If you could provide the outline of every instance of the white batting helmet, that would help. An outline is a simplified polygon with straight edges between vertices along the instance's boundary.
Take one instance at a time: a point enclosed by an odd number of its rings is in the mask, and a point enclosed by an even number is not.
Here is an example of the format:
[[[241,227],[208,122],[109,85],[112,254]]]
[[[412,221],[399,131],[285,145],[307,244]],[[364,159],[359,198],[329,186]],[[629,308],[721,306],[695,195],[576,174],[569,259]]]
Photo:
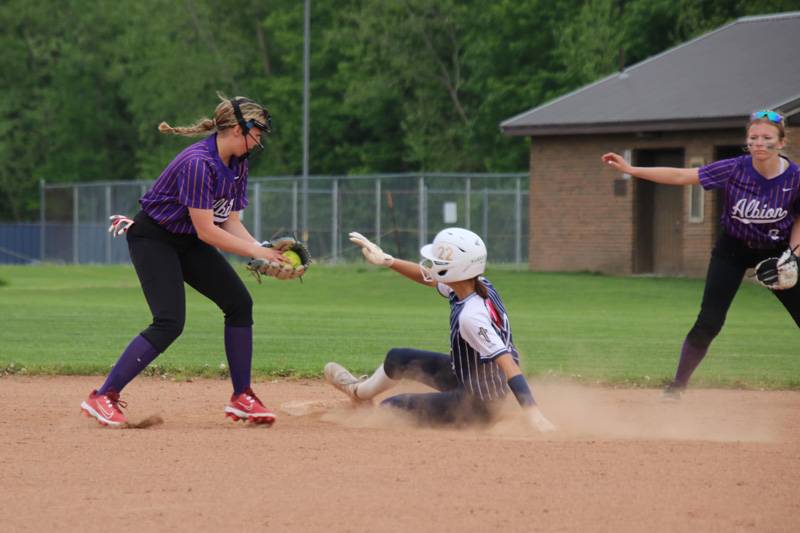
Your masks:
[[[444,229],[437,234],[432,243],[424,246],[420,251],[421,256],[420,267],[423,277],[427,281],[435,280],[444,283],[467,280],[476,277],[484,272],[487,258],[487,249],[481,238],[476,234],[466,229],[453,227]]]

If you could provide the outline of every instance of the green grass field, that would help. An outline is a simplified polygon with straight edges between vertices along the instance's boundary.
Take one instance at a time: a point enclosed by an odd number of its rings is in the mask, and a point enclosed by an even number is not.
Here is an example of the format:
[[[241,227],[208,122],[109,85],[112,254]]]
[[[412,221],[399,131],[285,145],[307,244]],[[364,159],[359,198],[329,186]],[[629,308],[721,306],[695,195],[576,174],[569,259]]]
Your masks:
[[[503,295],[528,375],[555,375],[582,381],[657,387],[672,377],[681,343],[696,316],[703,287],[702,280],[612,277],[587,274],[542,274],[496,268],[487,273]],[[254,373],[258,376],[317,376],[328,360],[336,360],[358,372],[373,371],[389,347],[404,346],[447,352],[449,305],[433,291],[412,283],[390,271],[368,267],[315,265],[302,283],[267,280],[261,286],[242,273],[255,301]],[[61,266],[0,266],[0,373],[105,374],[129,340],[149,323],[149,312],[131,266]],[[765,289],[746,282],[735,299],[726,326],[693,379],[696,385],[800,389],[800,358],[797,347],[798,329],[778,301]],[[214,304],[187,288],[187,323],[183,336],[156,360],[151,372],[173,376],[224,375],[223,320]]]

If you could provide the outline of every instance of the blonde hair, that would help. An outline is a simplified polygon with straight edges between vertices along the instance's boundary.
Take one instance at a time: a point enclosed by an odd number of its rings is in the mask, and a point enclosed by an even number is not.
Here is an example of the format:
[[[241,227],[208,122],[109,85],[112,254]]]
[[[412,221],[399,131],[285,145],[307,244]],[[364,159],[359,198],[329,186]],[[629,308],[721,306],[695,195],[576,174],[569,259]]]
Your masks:
[[[201,136],[235,127],[238,123],[236,119],[231,100],[221,92],[217,92],[217,96],[221,101],[214,110],[213,118],[204,118],[200,119],[190,126],[174,127],[163,121],[159,124],[158,129],[161,133],[185,136]],[[256,103],[247,99],[239,103],[240,110],[245,121],[252,119],[259,120],[264,120],[264,109]],[[234,97],[243,99],[246,97]]]

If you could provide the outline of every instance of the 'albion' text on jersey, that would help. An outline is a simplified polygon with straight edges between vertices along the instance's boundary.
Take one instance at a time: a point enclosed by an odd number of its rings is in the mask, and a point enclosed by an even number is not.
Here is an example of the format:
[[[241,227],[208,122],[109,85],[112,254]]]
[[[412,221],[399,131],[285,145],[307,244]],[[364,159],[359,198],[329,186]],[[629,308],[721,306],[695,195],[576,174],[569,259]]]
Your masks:
[[[228,218],[234,204],[234,199],[220,198],[214,202],[213,207],[213,212],[214,222],[219,223],[225,222]]]
[[[750,199],[742,198],[735,203],[732,208],[731,217],[745,224],[767,224],[777,222],[785,218],[789,214],[786,210],[780,207],[770,207],[766,205],[762,206],[758,199]]]

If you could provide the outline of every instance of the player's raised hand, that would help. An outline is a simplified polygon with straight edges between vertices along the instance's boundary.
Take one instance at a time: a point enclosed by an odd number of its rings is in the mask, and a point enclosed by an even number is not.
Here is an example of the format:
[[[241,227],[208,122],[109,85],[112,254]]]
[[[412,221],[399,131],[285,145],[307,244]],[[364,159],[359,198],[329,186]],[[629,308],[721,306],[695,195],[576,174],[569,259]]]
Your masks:
[[[623,173],[630,174],[632,169],[631,165],[621,156],[612,152],[604,154],[601,158],[602,161],[613,168]]]
[[[361,248],[362,253],[366,260],[375,265],[391,267],[395,259],[390,255],[386,253],[377,245],[373,243],[361,234],[357,232],[349,232],[349,240]]]

